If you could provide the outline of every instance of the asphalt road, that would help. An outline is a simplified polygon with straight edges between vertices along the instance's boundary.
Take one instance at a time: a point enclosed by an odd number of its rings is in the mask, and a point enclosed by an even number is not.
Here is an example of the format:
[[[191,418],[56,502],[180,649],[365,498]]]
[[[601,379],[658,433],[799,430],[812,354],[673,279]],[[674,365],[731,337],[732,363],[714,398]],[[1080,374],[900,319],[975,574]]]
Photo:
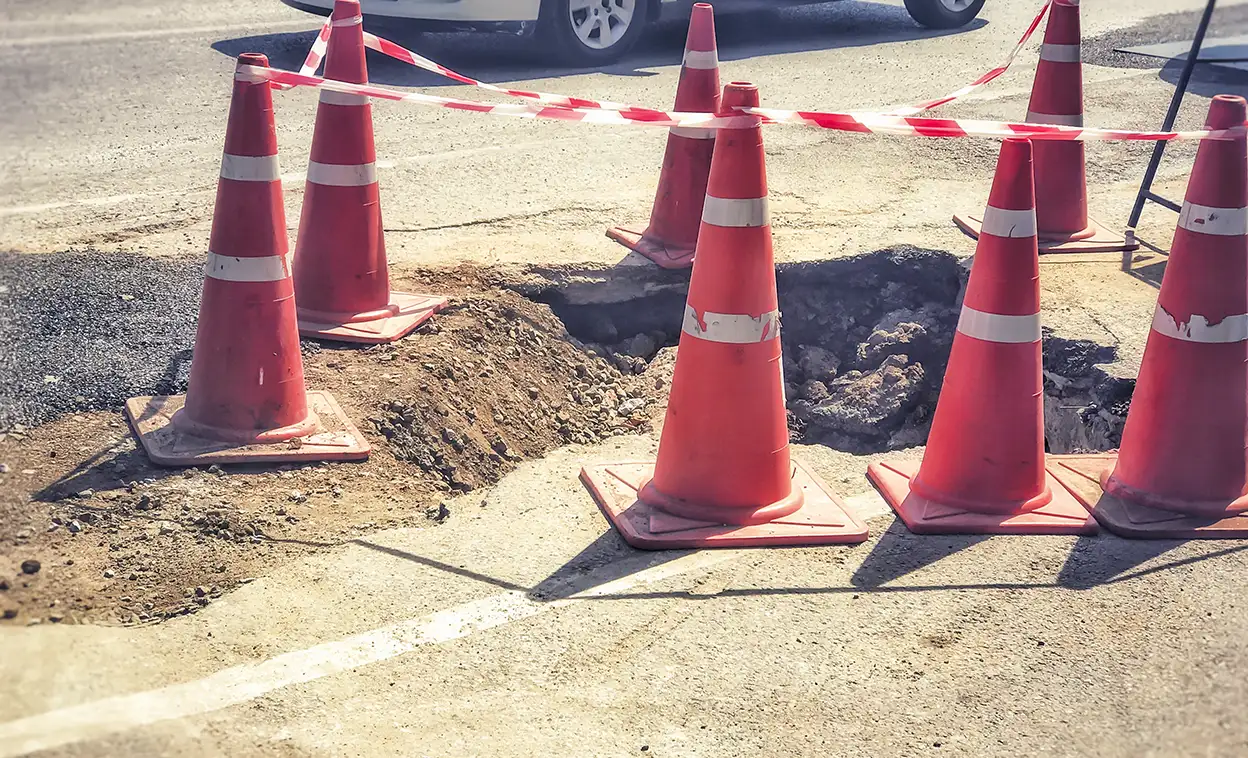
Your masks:
[[[0,249],[43,253],[80,245],[161,255],[203,255],[226,117],[232,56],[245,51],[266,52],[276,65],[298,66],[318,21],[274,1],[235,0],[190,6],[165,0],[139,0],[123,6],[55,1],[6,3],[0,28],[0,95],[8,105],[0,120]],[[622,252],[601,234],[611,223],[645,219],[664,143],[663,129],[538,123],[381,102],[374,107],[388,241],[393,262],[616,262]],[[939,34],[917,28],[896,3],[840,2],[719,22],[722,77],[756,82],[766,106],[864,110],[925,100],[955,89],[1002,60],[1036,9],[1031,2],[990,2],[980,22],[959,33]],[[995,147],[981,140],[901,140],[783,127],[766,134],[779,258],[816,258],[909,241],[966,250],[966,241],[946,223],[952,212],[982,204]],[[429,37],[420,50],[491,82],[522,81],[535,88],[662,107],[671,106],[684,30],[671,24],[656,30],[626,62],[603,71],[579,72],[545,68],[531,51],[505,38]],[[1173,88],[1156,70],[1087,66],[1087,123],[1128,128],[1156,128]],[[291,227],[296,224],[316,100],[310,91],[277,95],[277,125]],[[1147,146],[1099,145],[1090,150],[1090,175],[1103,189],[1092,198],[1093,212],[1116,223],[1147,154]],[[1014,70],[966,102],[940,111],[953,117],[1018,118],[1024,111],[1036,54],[1034,47],[1020,56]],[[1199,0],[1092,3],[1082,11],[1086,39],[1160,13],[1198,8]],[[369,56],[375,82],[471,98],[481,95],[385,58]],[[1194,97],[1183,123],[1199,124],[1204,102]],[[1163,170],[1162,179],[1183,179],[1186,164]]]

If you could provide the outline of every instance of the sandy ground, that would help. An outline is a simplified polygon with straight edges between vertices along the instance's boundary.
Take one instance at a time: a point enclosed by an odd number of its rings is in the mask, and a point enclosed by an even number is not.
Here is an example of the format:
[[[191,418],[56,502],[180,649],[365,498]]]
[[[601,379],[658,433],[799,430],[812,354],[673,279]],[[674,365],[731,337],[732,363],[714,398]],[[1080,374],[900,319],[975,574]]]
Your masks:
[[[0,624],[0,755],[841,755],[1243,755],[1245,618],[1235,584],[1246,558],[1236,543],[1127,542],[1114,538],[914,538],[893,521],[861,476],[869,460],[816,445],[796,451],[870,519],[872,541],[854,548],[644,555],[622,546],[575,479],[581,462],[652,456],[653,434],[559,448],[489,486],[446,500],[447,512],[380,531],[366,527],[268,562],[260,575],[189,616],[141,627]],[[285,67],[297,66],[317,22],[273,1],[231,0],[204,5],[138,0],[124,6],[19,0],[0,9],[0,93],[11,106],[0,119],[0,250],[36,255],[85,249],[186,262],[201,258],[206,243],[233,54],[260,50]],[[529,276],[524,267],[598,276],[625,256],[601,234],[608,224],[645,218],[663,145],[662,131],[523,122],[384,104],[374,109],[391,262],[399,272],[461,263],[502,266],[502,278]],[[766,134],[777,256],[782,261],[818,260],[907,242],[968,255],[974,247],[947,219],[984,203],[996,145],[976,140],[902,140],[777,127]],[[1034,10],[1033,3],[989,2],[982,24],[960,34],[936,35],[916,29],[898,4],[845,2],[719,25],[723,77],[759,83],[765,104],[793,108],[870,109],[923,100],[954,89],[1001,60]],[[1089,3],[1083,8],[1087,123],[1155,129],[1172,92],[1175,69],[1125,67],[1107,52],[1108,41],[1158,41],[1193,19],[1198,0]],[[660,106],[672,100],[683,29],[664,28],[623,64],[596,73],[547,70],[516,44],[434,37],[426,53],[490,81]],[[1129,372],[1150,319],[1160,265],[1126,277],[1113,255],[1044,263],[1045,323],[1060,334],[1116,346]],[[1088,148],[1091,209],[1108,226],[1122,226],[1150,147],[1099,143]],[[297,218],[316,97],[299,91],[277,96],[277,119],[292,233]],[[1021,117],[1036,59],[1033,45],[1004,78],[941,115],[992,118]],[[370,59],[375,82],[467,97],[477,96],[380,59]],[[1198,127],[1210,94],[1245,91],[1241,80],[1201,73],[1178,126]],[[1158,190],[1180,198],[1194,148],[1178,145],[1162,166]],[[1165,248],[1175,218],[1152,207],[1140,235]],[[1242,33],[1243,5],[1227,5],[1212,33]],[[344,508],[372,514],[381,495],[364,493]],[[17,550],[3,534],[3,573],[15,575]],[[100,444],[117,431],[99,411]],[[1158,14],[1186,13],[1159,26]]]

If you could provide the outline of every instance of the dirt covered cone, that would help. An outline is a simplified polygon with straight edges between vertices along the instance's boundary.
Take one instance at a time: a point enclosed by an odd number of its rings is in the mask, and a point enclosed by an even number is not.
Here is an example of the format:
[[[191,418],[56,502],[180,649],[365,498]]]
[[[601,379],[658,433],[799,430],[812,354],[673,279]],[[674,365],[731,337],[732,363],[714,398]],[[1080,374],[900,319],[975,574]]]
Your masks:
[[[327,392],[305,392],[292,282],[288,268],[286,228],[269,82],[253,74],[251,68],[269,65],[264,55],[243,54],[237,62],[188,390],[186,396],[139,397],[128,400],[125,411],[148,456],[163,466],[237,462],[364,459],[370,446]]]
[[[382,223],[371,110],[368,98],[321,89],[293,267],[300,331],[304,336],[359,343],[389,343],[407,334],[448,304],[445,297],[395,292],[390,289]],[[368,82],[359,0],[336,0],[332,16],[332,29],[326,54],[325,78],[360,84]]]
[[[1248,538],[1248,462],[1244,448],[1248,422],[1248,232],[1248,150],[1242,133],[1232,139],[1201,142],[1177,226],[1118,454],[1056,457],[1059,473],[1107,529],[1128,538]],[[1243,125],[1248,109],[1241,97],[1216,96],[1211,103],[1205,128],[1219,130]]]
[[[1033,146],[1034,173],[1038,242],[1041,253],[1111,252],[1137,249],[1138,245],[1089,218],[1086,186],[1084,141],[1036,140]],[[1028,123],[1083,127],[1083,107],[1080,21],[1078,0],[1055,0],[1051,6],[1026,118]],[[955,223],[973,237],[979,237],[983,220],[981,216],[965,214],[954,217]]]
[[[658,186],[649,224],[644,232],[623,226],[608,229],[607,236],[665,268],[688,268],[691,264],[696,246],[715,139],[715,128],[671,127],[669,134]],[[693,6],[674,108],[679,112],[715,113],[719,111],[720,95],[717,52],[712,5],[698,2]]]
[[[1083,506],[1045,470],[1039,281],[1030,142],[1007,139],[1003,144],[943,384],[921,464],[887,461],[870,465],[867,474],[913,533],[1017,534],[1094,534],[1097,526]]]
[[[667,412],[656,461],[588,466],[580,474],[602,509],[628,543],[644,549],[844,543],[862,542],[867,538],[867,527],[812,473],[791,461],[782,381],[780,327],[760,126],[720,130],[716,142]],[[758,89],[751,84],[733,83],[724,88],[723,108],[758,107]]]

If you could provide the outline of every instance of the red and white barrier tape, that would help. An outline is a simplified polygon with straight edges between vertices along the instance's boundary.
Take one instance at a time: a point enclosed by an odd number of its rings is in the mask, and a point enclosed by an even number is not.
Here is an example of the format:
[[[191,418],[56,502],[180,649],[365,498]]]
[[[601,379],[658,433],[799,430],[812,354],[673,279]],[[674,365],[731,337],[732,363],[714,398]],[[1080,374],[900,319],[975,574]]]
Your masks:
[[[1044,0],[1043,5],[1015,46],[1001,65],[990,70],[971,83],[941,98],[916,105],[901,106],[887,111],[887,114],[902,116],[914,115],[954,101],[967,95],[984,85],[994,80],[1007,71],[1017,56],[1039,27],[1041,22],[1053,3],[1053,0]]]
[[[574,108],[641,111],[652,110],[640,106],[534,91],[505,88],[474,79],[435,62],[398,44],[365,31],[363,35],[366,47],[405,63],[458,82],[510,97],[532,100],[545,104]],[[1044,0],[1042,6],[1002,65],[990,70],[968,85],[941,98],[916,105],[907,105],[888,110],[886,114],[902,116],[914,115],[961,98],[994,80],[1007,71],[1021,50],[1034,34],[1054,0]],[[332,29],[331,19],[327,19],[310,49],[300,73],[307,75],[315,74],[324,55]]]
[[[1229,139],[1244,134],[1244,126],[1224,130],[1207,130],[1176,132],[1140,132],[1121,130],[978,120],[929,118],[878,113],[795,111],[764,108],[739,109],[741,115],[719,116],[709,113],[686,113],[627,107],[616,110],[523,102],[494,104],[414,93],[406,93],[372,85],[361,85],[260,66],[240,65],[236,74],[252,81],[264,80],[288,86],[307,86],[341,93],[450,109],[524,118],[534,118],[604,124],[635,124],[667,127],[744,128],[761,123],[799,125],[842,131],[929,137],[1016,137],[1046,141],[1167,140]]]
[[[299,73],[306,75],[314,75],[319,68],[327,50],[328,42],[332,32],[332,17],[327,17],[322,27],[319,31],[311,46]],[[292,85],[274,84],[275,88],[281,90],[290,89]]]

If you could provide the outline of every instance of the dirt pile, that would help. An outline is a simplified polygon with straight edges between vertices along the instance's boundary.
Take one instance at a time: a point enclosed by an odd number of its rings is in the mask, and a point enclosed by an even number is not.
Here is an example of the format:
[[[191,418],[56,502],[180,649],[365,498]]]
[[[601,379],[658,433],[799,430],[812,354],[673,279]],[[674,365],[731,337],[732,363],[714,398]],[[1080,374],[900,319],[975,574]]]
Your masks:
[[[462,298],[450,311],[422,328],[422,334],[439,335],[438,339],[405,340],[370,351],[389,363],[389,376],[404,389],[369,420],[386,439],[388,452],[399,460],[412,462],[458,492],[495,482],[520,459],[539,456],[554,447],[569,443],[590,443],[615,435],[649,429],[649,411],[662,399],[653,382],[648,383],[620,371],[601,346],[585,347],[568,336],[561,322],[546,307],[509,295]]]
[[[65,383],[97,390],[85,406],[108,409],[68,415],[37,427],[13,425],[0,432],[0,614],[11,623],[55,622],[145,623],[195,611],[235,586],[297,555],[357,539],[376,529],[441,523],[456,518],[443,501],[447,494],[492,484],[522,461],[569,442],[588,442],[647,428],[665,393],[662,381],[619,370],[609,353],[595,354],[569,336],[548,307],[496,287],[475,268],[414,275],[401,286],[452,294],[454,305],[416,333],[392,345],[365,348],[304,341],[304,365],[308,388],[330,390],[375,446],[367,463],[165,469],[152,465],[133,442],[117,407],[127,395],[184,391],[185,367],[169,373],[170,353],[188,363],[197,301],[118,297],[134,290],[124,278],[94,277],[89,270],[80,271],[84,296],[61,301],[54,332],[24,336],[6,366],[35,370],[64,361]],[[95,259],[70,255],[56,264],[34,259],[20,278],[34,280],[53,269],[62,280],[75,278],[69,267]],[[56,417],[65,410],[58,395],[36,392],[22,411],[36,418]],[[121,310],[138,301],[135,318],[99,318],[104,303]],[[27,287],[8,305],[19,313],[36,313],[39,303],[26,300]],[[199,277],[193,266],[166,266],[150,275]],[[74,338],[95,345],[96,357],[76,363]],[[154,324],[162,317],[179,326],[153,339]],[[193,286],[181,280],[166,284],[176,292]],[[61,329],[64,324],[79,324],[78,338]],[[33,574],[21,570],[31,560],[41,565]],[[110,366],[116,376],[96,381]]]

